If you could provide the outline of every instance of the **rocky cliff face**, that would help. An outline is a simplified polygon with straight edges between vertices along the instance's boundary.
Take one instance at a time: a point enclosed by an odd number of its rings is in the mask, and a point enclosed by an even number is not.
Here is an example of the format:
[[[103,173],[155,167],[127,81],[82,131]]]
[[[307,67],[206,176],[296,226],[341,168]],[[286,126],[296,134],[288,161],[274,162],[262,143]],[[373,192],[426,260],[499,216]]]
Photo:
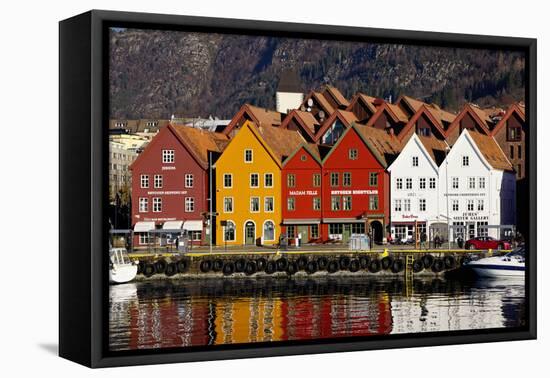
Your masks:
[[[476,102],[482,106],[503,105],[524,99],[525,71],[525,56],[519,52],[461,49],[402,45],[310,40],[282,38],[192,33],[167,31],[121,30],[110,32],[110,85],[112,118],[168,118],[173,114],[180,116],[215,116],[229,118],[246,102],[269,108],[275,108],[275,93],[281,72],[287,68],[295,68],[299,74],[300,85],[304,92],[326,83],[337,86],[348,99],[358,90],[374,96],[395,98],[402,93],[433,102],[454,111],[467,101]]]

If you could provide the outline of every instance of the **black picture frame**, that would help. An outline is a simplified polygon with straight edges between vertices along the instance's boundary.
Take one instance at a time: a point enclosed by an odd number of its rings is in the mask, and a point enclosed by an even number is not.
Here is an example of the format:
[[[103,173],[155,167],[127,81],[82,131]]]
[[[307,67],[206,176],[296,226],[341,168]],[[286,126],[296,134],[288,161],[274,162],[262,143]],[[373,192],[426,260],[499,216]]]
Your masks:
[[[410,31],[228,19],[93,10],[60,22],[59,27],[59,90],[60,143],[59,152],[60,187],[59,262],[59,356],[90,367],[101,367],[257,357],[458,344],[535,339],[537,332],[536,303],[536,216],[537,212],[536,173],[536,89],[537,39]],[[186,351],[167,349],[113,353],[106,348],[108,313],[107,254],[103,252],[108,244],[107,190],[108,138],[108,72],[107,67],[108,26],[116,26],[177,30],[188,30],[317,38],[407,43],[420,45],[480,48],[504,48],[522,50],[526,55],[526,120],[529,130],[527,165],[530,192],[529,205],[528,265],[526,274],[527,326],[520,329],[480,330],[382,336],[384,337],[351,338],[266,344],[249,344],[193,348]]]

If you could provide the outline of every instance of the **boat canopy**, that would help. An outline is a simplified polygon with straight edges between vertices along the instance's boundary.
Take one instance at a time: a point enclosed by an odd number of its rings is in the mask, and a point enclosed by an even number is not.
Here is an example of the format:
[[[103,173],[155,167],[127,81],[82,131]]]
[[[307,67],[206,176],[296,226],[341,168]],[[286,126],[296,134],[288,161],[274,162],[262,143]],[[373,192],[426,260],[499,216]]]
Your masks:
[[[174,230],[181,229],[183,225],[183,221],[176,220],[174,221],[165,221],[162,228],[165,230]]]
[[[202,220],[188,220],[184,222],[183,229],[190,231],[202,231],[203,225],[203,224]]]
[[[150,221],[146,222],[147,221],[140,221],[142,222],[137,222],[134,227],[134,232],[147,232],[155,229],[155,222]]]

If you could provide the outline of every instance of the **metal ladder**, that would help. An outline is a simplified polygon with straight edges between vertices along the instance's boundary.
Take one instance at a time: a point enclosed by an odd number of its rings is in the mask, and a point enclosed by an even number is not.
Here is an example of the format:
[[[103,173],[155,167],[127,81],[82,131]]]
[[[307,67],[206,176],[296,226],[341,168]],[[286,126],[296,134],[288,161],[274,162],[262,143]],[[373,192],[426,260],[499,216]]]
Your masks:
[[[413,267],[414,259],[413,255],[409,254],[407,256],[406,254],[405,275],[405,282],[406,296],[408,297],[412,296],[413,292],[413,273],[414,275]]]

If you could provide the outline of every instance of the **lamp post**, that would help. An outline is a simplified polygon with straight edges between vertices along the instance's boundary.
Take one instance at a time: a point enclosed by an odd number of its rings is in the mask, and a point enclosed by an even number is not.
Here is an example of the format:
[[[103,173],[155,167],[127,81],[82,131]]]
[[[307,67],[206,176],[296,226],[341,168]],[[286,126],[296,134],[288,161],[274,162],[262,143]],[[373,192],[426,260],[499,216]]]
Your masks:
[[[451,247],[451,240],[450,227],[449,206],[449,197],[448,176],[448,154],[451,148],[447,145],[445,149],[446,157],[445,155],[445,160],[446,166],[445,164],[446,176],[446,208],[448,239],[448,248],[450,251]]]

